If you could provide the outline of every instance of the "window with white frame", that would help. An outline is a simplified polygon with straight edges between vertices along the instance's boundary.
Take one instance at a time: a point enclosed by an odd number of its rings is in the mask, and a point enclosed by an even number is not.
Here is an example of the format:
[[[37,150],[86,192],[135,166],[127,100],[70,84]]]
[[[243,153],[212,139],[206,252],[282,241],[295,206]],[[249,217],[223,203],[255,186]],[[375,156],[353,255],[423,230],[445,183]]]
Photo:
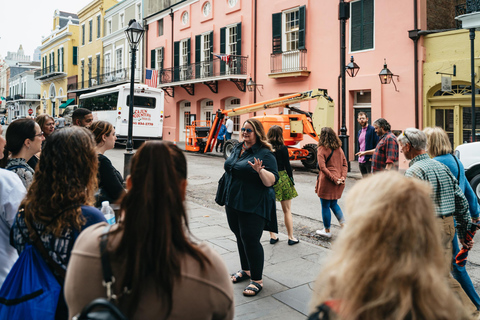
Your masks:
[[[117,71],[121,71],[123,67],[123,63],[122,59],[123,55],[123,48],[120,48],[116,50],[116,69]]]
[[[156,63],[155,69],[157,70],[161,70],[163,66],[163,48],[158,48],[154,51],[156,51],[156,56],[155,65]]]
[[[136,21],[139,22],[142,20],[142,16],[141,3],[138,3],[136,6]]]
[[[232,25],[234,26],[228,26],[226,29],[226,54],[234,55],[237,54],[237,25]],[[226,68],[227,75],[228,74],[236,74],[236,64],[231,65],[227,63]]]
[[[93,20],[89,20],[88,22],[89,26],[89,42],[92,42],[93,36]]]
[[[108,53],[104,55],[104,62],[105,74],[109,74],[111,70],[110,71],[111,65],[111,55],[112,54]]]
[[[122,14],[119,14],[119,29],[122,29],[125,25],[125,17],[124,13],[120,13]]]
[[[201,77],[206,77],[210,76],[210,71],[211,73],[210,67],[211,53],[210,48],[211,50],[211,41],[214,39],[210,39],[210,37],[211,33],[206,33],[201,35]]]
[[[158,21],[158,35],[159,37],[163,35],[164,33],[164,22],[163,18],[159,20]]]
[[[180,41],[180,52],[181,56],[180,61],[180,68],[181,66],[180,72],[180,76],[181,80],[186,80],[188,77],[188,56],[189,52],[188,47],[188,41],[187,39]]]
[[[283,33],[284,41],[281,41],[284,45],[283,51],[291,51],[298,50],[299,42],[299,8],[283,12]]]
[[[112,32],[112,20],[108,20],[107,23],[107,34],[111,34]]]

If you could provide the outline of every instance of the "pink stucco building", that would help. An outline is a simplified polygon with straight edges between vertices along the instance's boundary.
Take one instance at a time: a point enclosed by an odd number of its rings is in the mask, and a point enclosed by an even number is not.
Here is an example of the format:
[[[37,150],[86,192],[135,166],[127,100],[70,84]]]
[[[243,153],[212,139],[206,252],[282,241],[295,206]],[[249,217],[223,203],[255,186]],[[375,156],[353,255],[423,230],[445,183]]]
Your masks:
[[[185,137],[185,126],[194,114],[198,120],[209,120],[215,110],[248,104],[315,88],[327,89],[336,104],[335,122],[331,125],[338,131],[341,119],[339,98],[340,52],[339,1],[293,0],[186,0],[149,10],[149,3],[145,3],[145,21],[148,26],[146,34],[146,67],[160,70],[158,87],[166,89],[164,136],[167,140],[183,141]],[[356,116],[359,111],[366,111],[370,115],[370,122],[379,117],[386,118],[396,131],[421,124],[421,105],[416,104],[415,93],[415,69],[414,42],[409,36],[409,30],[426,28],[426,1],[417,1],[417,26],[414,21],[414,1],[355,0],[350,2],[350,17],[346,25],[346,46],[347,64],[352,56],[361,69],[356,77],[346,79],[346,125],[350,148],[350,160],[354,160],[354,150],[356,142]],[[398,92],[392,83],[387,85],[380,84],[379,73],[384,65],[384,58],[393,73],[399,76],[394,78]],[[258,85],[252,93],[245,88],[250,78]],[[230,63],[223,62],[213,54],[230,54]],[[299,106],[305,110],[312,110],[315,102],[304,102]],[[249,116],[245,115],[240,119],[235,119],[235,130],[239,131],[242,121]],[[277,113],[285,110],[268,110],[267,113]],[[422,92],[418,91],[420,104]],[[420,45],[418,51],[422,57]]]

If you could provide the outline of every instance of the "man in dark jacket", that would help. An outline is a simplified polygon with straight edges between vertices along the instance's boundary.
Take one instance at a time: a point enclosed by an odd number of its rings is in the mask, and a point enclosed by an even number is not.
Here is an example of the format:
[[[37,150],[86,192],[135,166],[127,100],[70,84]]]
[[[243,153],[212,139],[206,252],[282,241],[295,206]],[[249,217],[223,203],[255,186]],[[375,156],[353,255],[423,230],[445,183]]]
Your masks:
[[[359,130],[357,134],[358,143],[359,147],[358,151],[361,152],[373,149],[375,149],[379,139],[378,135],[376,134],[373,126],[368,124],[368,118],[365,112],[359,112],[357,120],[360,125],[363,128]],[[372,155],[363,155],[358,158],[359,167],[363,177],[369,176],[367,175],[371,173],[371,167],[372,163],[371,161]]]

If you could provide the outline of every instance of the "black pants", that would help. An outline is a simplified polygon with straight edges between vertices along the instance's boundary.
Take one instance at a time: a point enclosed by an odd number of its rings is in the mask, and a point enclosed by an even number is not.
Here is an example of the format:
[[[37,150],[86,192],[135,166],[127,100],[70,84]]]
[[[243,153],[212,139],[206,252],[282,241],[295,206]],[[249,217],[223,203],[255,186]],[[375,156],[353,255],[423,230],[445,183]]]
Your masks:
[[[266,221],[267,220],[253,213],[249,213],[238,211],[230,207],[226,206],[226,211],[228,223],[230,228],[235,235],[237,240],[237,245],[239,253],[242,270],[251,270],[251,279],[257,281],[262,279],[263,268],[264,264],[264,254],[263,247],[260,241]]]
[[[218,153],[218,149],[220,145],[220,152],[223,152],[223,149],[225,140],[221,140],[217,139],[217,143],[215,149]]]
[[[359,168],[363,177],[365,177],[371,174],[371,169],[372,163],[370,159],[369,161],[368,161],[364,163],[359,163]]]

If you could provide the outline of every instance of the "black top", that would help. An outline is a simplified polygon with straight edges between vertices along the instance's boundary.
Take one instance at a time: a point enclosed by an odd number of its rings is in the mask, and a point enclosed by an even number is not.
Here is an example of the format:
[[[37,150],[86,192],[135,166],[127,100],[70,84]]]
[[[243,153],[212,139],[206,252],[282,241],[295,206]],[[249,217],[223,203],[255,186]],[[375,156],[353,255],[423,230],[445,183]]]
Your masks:
[[[278,171],[282,171],[285,170],[290,178],[293,179],[293,174],[289,158],[288,149],[285,145],[281,145],[280,149],[274,151],[275,159],[276,157]]]
[[[97,202],[97,205],[101,205],[101,201],[109,200],[112,203],[119,199],[123,192],[125,191],[123,185],[123,179],[120,173],[115,168],[107,157],[101,154],[98,154],[99,165],[98,182],[99,187],[100,191],[100,195],[101,199]]]
[[[275,184],[279,178],[277,169],[277,165],[274,154],[270,150],[263,148],[259,142],[250,148],[245,150],[239,158],[243,143],[238,143],[230,156],[224,163],[225,175],[225,204],[230,207],[236,210],[250,213],[254,213],[264,218],[268,221],[265,230],[274,232],[278,232],[277,227],[276,213],[275,192],[273,187],[266,187],[263,183],[258,174],[248,163],[248,161],[254,163],[254,158],[260,159],[266,170],[275,175]]]

